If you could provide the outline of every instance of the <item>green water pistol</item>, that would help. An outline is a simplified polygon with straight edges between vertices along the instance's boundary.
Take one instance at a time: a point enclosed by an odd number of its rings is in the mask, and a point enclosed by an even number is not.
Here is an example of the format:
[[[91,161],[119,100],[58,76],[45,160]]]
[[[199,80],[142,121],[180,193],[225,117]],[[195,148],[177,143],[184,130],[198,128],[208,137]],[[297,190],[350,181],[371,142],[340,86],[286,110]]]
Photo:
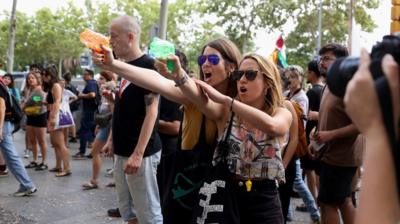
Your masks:
[[[159,59],[163,59],[165,60],[170,55],[175,55],[175,48],[174,44],[168,41],[160,39],[156,37],[155,37],[150,44],[150,46],[149,55],[155,58]],[[173,61],[167,60],[167,66],[169,71],[173,71],[174,67]]]

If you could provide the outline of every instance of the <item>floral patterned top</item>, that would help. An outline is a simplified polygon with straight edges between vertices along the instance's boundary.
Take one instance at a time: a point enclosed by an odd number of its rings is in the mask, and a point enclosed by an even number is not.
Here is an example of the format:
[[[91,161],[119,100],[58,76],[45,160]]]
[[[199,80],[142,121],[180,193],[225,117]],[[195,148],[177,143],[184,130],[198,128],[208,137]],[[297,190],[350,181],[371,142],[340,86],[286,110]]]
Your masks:
[[[281,152],[286,144],[279,142],[279,138],[270,136],[263,132],[257,129],[251,130],[246,129],[245,125],[239,122],[237,116],[234,116],[232,126],[231,132],[228,139],[229,148],[228,152],[223,152],[222,147],[217,147],[214,154],[213,164],[216,165],[223,157],[223,155],[227,155],[226,160],[230,171],[241,178],[248,179],[263,179],[276,180],[280,183],[285,182],[285,173],[284,166],[282,162]],[[218,141],[223,141],[225,138],[229,121],[226,123],[224,136]]]

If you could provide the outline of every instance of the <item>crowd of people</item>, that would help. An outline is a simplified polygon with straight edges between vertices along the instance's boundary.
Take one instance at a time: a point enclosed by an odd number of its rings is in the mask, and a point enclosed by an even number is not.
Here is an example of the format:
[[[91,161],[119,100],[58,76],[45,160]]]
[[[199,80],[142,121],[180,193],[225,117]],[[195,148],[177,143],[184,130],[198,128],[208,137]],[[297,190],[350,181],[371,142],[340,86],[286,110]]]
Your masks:
[[[0,127],[3,131],[0,137],[0,175],[6,175],[9,169],[21,185],[14,196],[29,196],[38,191],[25,169],[55,172],[56,177],[71,177],[69,142],[77,142],[76,115],[81,105],[81,116],[79,134],[79,152],[71,157],[78,160],[92,158],[92,177],[81,186],[84,191],[98,188],[103,154],[114,158],[113,173],[119,206],[108,211],[109,216],[120,216],[128,223],[154,224],[165,223],[285,223],[293,219],[293,209],[309,212],[312,223],[372,223],[376,220],[394,224],[400,219],[395,172],[376,97],[371,86],[368,67],[369,59],[367,52],[363,52],[359,71],[349,85],[346,97],[342,99],[332,94],[325,80],[329,68],[338,58],[349,56],[346,47],[339,44],[328,44],[322,47],[317,58],[310,61],[305,69],[297,65],[281,68],[268,59],[255,53],[242,54],[233,42],[225,38],[218,38],[205,44],[198,56],[199,77],[189,76],[187,57],[179,51],[165,59],[155,60],[140,49],[140,26],[134,18],[124,15],[113,19],[109,26],[110,43],[112,50],[102,45],[102,52],[92,52],[93,62],[103,70],[96,81],[92,70],[86,69],[83,75],[85,86],[80,94],[71,83],[71,74],[66,73],[60,81],[55,66],[43,68],[31,66],[21,97],[13,85],[13,77],[7,74],[0,79]],[[32,152],[32,160],[25,166],[16,151],[12,139],[13,124],[11,95],[18,100],[26,116],[26,148]],[[397,125],[398,117],[398,69],[392,58],[386,57],[384,61],[385,73],[390,80]],[[55,165],[49,169],[46,136],[47,131],[50,136],[50,142],[55,151]],[[290,201],[296,193],[305,204],[292,209]],[[375,181],[388,182],[385,190],[369,185]],[[306,154],[300,151],[303,140],[307,150]],[[377,198],[367,193],[379,191]],[[174,62],[173,70],[166,62]],[[375,162],[382,166],[374,169]],[[86,154],[89,144],[92,151]],[[356,194],[361,190],[361,200]],[[379,215],[367,218],[379,211]],[[383,177],[388,174],[390,181]],[[366,106],[367,101],[374,105]]]

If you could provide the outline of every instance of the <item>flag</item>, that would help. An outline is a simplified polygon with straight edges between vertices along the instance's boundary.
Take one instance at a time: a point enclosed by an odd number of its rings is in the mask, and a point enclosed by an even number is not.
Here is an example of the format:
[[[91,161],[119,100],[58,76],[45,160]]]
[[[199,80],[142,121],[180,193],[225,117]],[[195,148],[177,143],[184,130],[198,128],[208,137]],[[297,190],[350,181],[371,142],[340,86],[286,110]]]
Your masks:
[[[284,42],[283,37],[281,34],[276,42],[276,46],[274,50],[270,56],[270,59],[276,64],[283,68],[289,67],[286,61],[286,56],[284,48]]]

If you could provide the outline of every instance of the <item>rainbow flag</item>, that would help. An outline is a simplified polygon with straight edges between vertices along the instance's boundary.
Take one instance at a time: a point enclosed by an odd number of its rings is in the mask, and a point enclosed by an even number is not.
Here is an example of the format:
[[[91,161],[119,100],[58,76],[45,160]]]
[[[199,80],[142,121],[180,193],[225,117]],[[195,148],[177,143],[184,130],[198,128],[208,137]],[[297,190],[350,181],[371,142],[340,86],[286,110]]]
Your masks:
[[[276,46],[269,58],[276,64],[283,68],[289,67],[288,66],[286,59],[286,55],[284,49],[284,41],[282,36],[281,34],[276,42]]]

